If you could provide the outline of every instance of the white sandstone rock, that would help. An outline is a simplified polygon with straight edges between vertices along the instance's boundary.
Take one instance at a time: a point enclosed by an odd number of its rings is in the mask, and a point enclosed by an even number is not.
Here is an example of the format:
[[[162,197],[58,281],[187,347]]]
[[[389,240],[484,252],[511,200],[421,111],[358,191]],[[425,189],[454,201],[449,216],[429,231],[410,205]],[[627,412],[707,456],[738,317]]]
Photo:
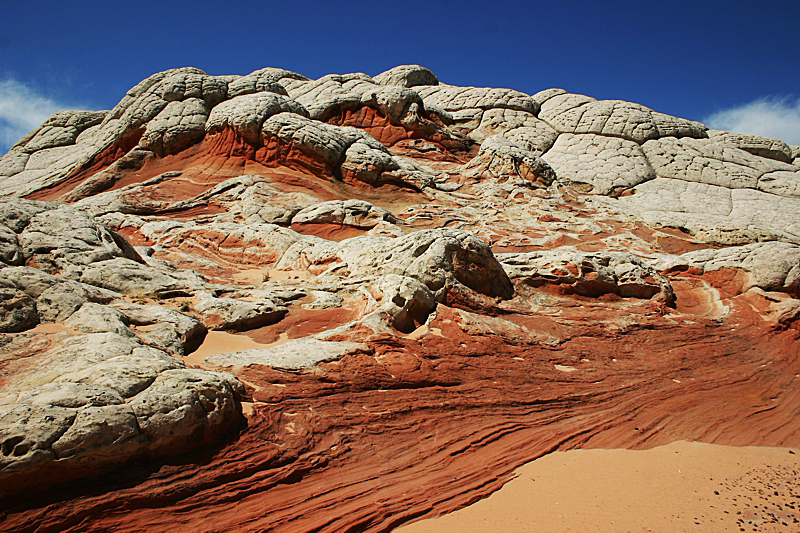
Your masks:
[[[105,112],[83,111],[59,111],[49,118],[36,130],[13,147],[26,153],[31,154],[43,149],[75,144],[79,134],[90,127],[100,124],[105,117]]]
[[[660,177],[673,178],[736,189],[760,189],[759,179],[766,174],[777,171],[796,172],[796,168],[789,164],[757,156],[729,144],[717,142],[713,139],[701,139],[666,137],[645,142],[642,147],[651,165]]]
[[[464,167],[464,176],[480,180],[491,178],[507,178],[511,176],[518,177],[529,182],[547,186],[554,181],[556,174],[547,162],[522,146],[511,141],[502,135],[495,135],[485,140],[482,144],[478,155]]]
[[[88,333],[99,333],[110,332],[118,334],[125,337],[135,338],[135,334],[128,326],[128,321],[127,317],[117,310],[108,306],[87,302],[65,320],[64,325],[71,329]]]
[[[235,97],[216,106],[211,112],[205,127],[207,133],[212,134],[222,131],[227,128],[231,129],[251,144],[255,146],[261,146],[261,129],[264,121],[276,114],[286,112],[293,113],[307,117],[308,113],[302,105],[284,96],[270,92],[260,92]]]
[[[740,269],[750,273],[751,278],[744,288],[757,287],[767,291],[777,291],[786,292],[796,297],[800,296],[800,246],[784,242],[771,241],[715,250],[707,249],[687,253],[680,256],[691,266],[705,272],[727,269]]]
[[[205,127],[209,114],[209,107],[204,100],[197,98],[191,98],[181,101],[172,101],[154,118],[148,122],[143,135],[139,143],[142,147],[153,151],[160,155],[174,154],[179,152],[202,139],[205,134]]]
[[[566,183],[580,183],[590,185],[594,194],[608,194],[614,191],[626,189],[655,178],[656,174],[649,164],[641,147],[634,142],[625,139],[592,134],[562,134],[558,138],[552,148],[542,157],[553,169],[559,180]]]
[[[143,347],[134,340],[110,333],[70,337],[45,354],[48,365],[21,376],[5,386],[13,401],[0,404],[0,496],[9,496],[11,492],[31,487],[39,482],[30,478],[31,473],[59,472],[80,475],[88,469],[106,468],[152,453],[181,453],[223,434],[239,422],[235,399],[242,391],[241,385],[230,375],[183,368],[181,363],[158,350]]]
[[[80,278],[80,282],[134,296],[155,296],[159,297],[182,296],[188,296],[199,290],[204,289],[206,284],[192,271],[177,272],[142,264],[125,258],[118,258],[109,260],[96,262],[89,265],[83,270]]]
[[[245,76],[237,77],[228,83],[228,94],[229,98],[234,98],[241,95],[246,94],[265,92],[271,92],[287,96],[289,96],[281,82],[286,80],[309,81],[309,79],[301,75],[287,70],[268,67],[251,73]]]
[[[736,245],[761,240],[778,238],[800,243],[800,198],[785,197],[750,189],[732,189],[720,186],[668,178],[657,178],[634,187],[632,195],[619,198],[618,202],[633,215],[650,225],[682,228],[708,242],[724,245]]]
[[[203,297],[195,303],[195,310],[203,316],[203,322],[207,328],[217,330],[249,330],[278,322],[286,315],[287,311],[285,307],[266,297],[262,298],[257,301],[242,301],[230,298]]]
[[[117,257],[132,260],[141,260],[134,249],[118,234],[96,222],[86,214],[67,205],[55,209],[43,211],[33,216],[18,237],[25,259],[34,262],[40,267],[53,273],[65,272],[71,265],[80,266]]]
[[[417,65],[402,65],[383,72],[373,77],[374,81],[381,85],[395,85],[403,87],[412,87],[424,85],[438,85],[438,78],[427,68]]]
[[[290,341],[271,348],[247,350],[238,352],[226,353],[207,357],[204,361],[221,368],[238,367],[246,367],[252,365],[261,365],[288,371],[300,371],[311,368],[320,363],[334,361],[348,355],[361,353],[369,355],[370,351],[366,345],[360,343],[324,341],[308,337]]]
[[[19,332],[34,326],[40,321],[36,310],[36,304],[34,300],[24,292],[12,287],[0,285],[0,332],[4,333],[13,332]]]
[[[47,202],[32,201],[14,198],[0,198],[0,223],[6,226],[18,234],[22,232],[34,216],[44,211],[59,208],[58,204]]]
[[[24,259],[16,233],[5,225],[0,223],[0,262],[10,265],[18,265],[22,263]]]
[[[136,331],[144,343],[178,356],[184,356],[194,350],[202,343],[207,331],[205,327],[200,321],[174,310],[154,305],[141,305],[122,302],[116,302],[112,304],[113,309],[124,315],[129,325],[145,327],[144,331]]]
[[[299,211],[292,219],[293,224],[301,223],[306,224],[332,224],[352,226],[362,228],[370,228],[382,221],[396,222],[397,220],[389,211],[362,200],[334,200],[307,207]]]
[[[527,112],[536,115],[539,111],[539,104],[528,95],[511,89],[482,88],[474,87],[460,87],[443,84],[419,87],[415,90],[422,96],[426,106],[431,105],[451,112],[472,109],[483,109],[502,108]]]
[[[640,144],[650,139],[656,139],[667,136],[680,137],[706,137],[706,127],[699,123],[658,113],[644,106],[628,102],[613,100],[598,101],[582,95],[560,94],[551,97],[544,102],[538,116],[560,133],[590,133],[623,138]]]
[[[437,305],[434,295],[426,285],[411,277],[390,274],[380,278],[376,284],[382,295],[380,305],[376,312],[388,315],[390,324],[401,332],[409,333],[427,321],[428,317],[435,309]]]
[[[717,130],[710,130],[707,132],[710,139],[720,143],[729,144],[755,155],[768,158],[787,163],[791,163],[792,159],[792,148],[782,141],[757,135],[733,133]]]
[[[534,286],[549,284],[568,286],[576,293],[587,296],[597,296],[609,293],[613,293],[623,297],[632,297],[648,299],[658,295],[666,304],[674,303],[674,295],[670,282],[652,267],[640,259],[627,253],[602,252],[594,253],[580,252],[574,249],[556,249],[558,250],[502,254],[497,255],[499,260],[510,277]]]

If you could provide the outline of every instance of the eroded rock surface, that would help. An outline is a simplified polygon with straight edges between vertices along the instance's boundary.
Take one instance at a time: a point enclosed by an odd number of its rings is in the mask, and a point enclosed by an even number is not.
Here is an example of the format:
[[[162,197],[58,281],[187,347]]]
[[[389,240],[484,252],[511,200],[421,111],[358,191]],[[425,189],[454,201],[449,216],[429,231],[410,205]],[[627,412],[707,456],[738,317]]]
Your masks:
[[[798,446],[796,377],[800,372],[800,172],[798,147],[762,137],[709,130],[704,125],[631,103],[545,89],[531,95],[512,89],[451,86],[420,65],[403,65],[379,74],[331,74],[315,80],[272,66],[246,75],[212,76],[196,68],[169,69],[140,82],[111,111],[57,113],[0,158],[0,494],[3,531],[68,531],[388,531],[407,520],[456,509],[500,487],[518,465],[553,450],[586,446],[643,448],[681,439],[740,445]]]
[[[41,485],[41,476],[51,477],[55,481],[92,475],[134,458],[160,452],[176,453],[194,447],[193,439],[210,442],[238,425],[236,399],[242,387],[233,376],[188,369],[180,362],[161,351],[141,345],[133,335],[123,336],[116,333],[96,333],[62,339],[58,346],[35,356],[43,364],[41,368],[15,374],[12,381],[3,387],[0,402],[0,477],[3,481],[2,497],[6,497]],[[83,324],[101,325],[84,320]]]

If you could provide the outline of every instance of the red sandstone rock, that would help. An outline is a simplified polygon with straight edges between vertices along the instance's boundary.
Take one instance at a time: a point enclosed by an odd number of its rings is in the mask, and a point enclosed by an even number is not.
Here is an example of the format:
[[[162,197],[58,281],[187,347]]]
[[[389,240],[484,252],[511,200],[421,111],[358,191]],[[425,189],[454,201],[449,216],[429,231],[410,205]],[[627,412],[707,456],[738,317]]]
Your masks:
[[[792,164],[724,148],[712,139],[673,142],[667,133],[704,137],[704,127],[642,108],[549,90],[531,97],[515,91],[442,86],[430,72],[414,65],[373,78],[360,74],[313,79],[271,68],[243,77],[213,77],[191,68],[160,73],[136,86],[114,111],[86,123],[86,132],[41,130],[0,161],[0,192],[26,181],[26,198],[74,203],[71,207],[6,198],[0,204],[7,261],[26,265],[0,267],[0,287],[13,297],[0,308],[0,323],[16,323],[0,336],[0,479],[22,479],[17,492],[2,486],[0,531],[388,531],[409,520],[457,509],[499,488],[519,465],[554,450],[584,447],[647,448],[679,439],[738,445],[800,446],[795,420],[798,414],[800,239],[794,235]],[[629,166],[659,164],[672,175],[624,187],[608,197],[589,195],[585,182],[565,178],[584,171],[579,153],[564,151],[555,171],[538,157],[555,143],[556,130],[577,138],[581,150],[603,135],[653,139],[679,150],[691,145],[768,175],[768,191],[702,184],[652,150],[623,153],[627,140],[616,153],[592,153],[592,163],[610,183],[624,183]],[[107,419],[110,429],[79,443],[85,424],[71,411],[41,444],[51,462],[28,471],[6,467],[29,452],[27,441],[1,424],[7,410],[54,404],[53,391],[85,391],[117,364],[111,383],[135,395],[153,385],[130,415],[124,401],[86,408],[98,421],[97,408],[126,412]],[[116,327],[129,359],[104,364],[96,374],[63,371],[48,358],[61,347],[84,341],[56,319],[79,329]],[[291,340],[293,347],[357,346],[334,356],[291,349],[297,365],[270,365],[269,358],[205,358],[216,338],[225,344],[215,352],[265,351]],[[188,137],[174,129],[188,100],[209,108],[216,125],[201,132],[192,112]],[[273,105],[270,111],[225,122],[233,98]],[[773,220],[732,207],[770,200],[781,206]],[[590,119],[567,128],[582,106],[610,120],[601,132]],[[173,416],[180,431],[159,444],[151,434],[171,426],[158,415]],[[30,376],[52,367],[53,380],[43,392]],[[80,445],[93,451],[87,460],[60,461]],[[63,150],[63,158],[42,169],[51,152]],[[126,435],[138,427],[136,454]],[[247,425],[221,435],[237,425],[241,408]],[[217,369],[235,375],[211,379]],[[207,342],[193,352],[208,328]]]

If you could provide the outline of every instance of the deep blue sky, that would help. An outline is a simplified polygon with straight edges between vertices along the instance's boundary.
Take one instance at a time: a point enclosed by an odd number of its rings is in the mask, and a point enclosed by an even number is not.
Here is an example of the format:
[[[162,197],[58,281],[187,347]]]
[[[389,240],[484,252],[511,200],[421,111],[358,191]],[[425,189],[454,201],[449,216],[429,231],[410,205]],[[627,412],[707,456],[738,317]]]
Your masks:
[[[444,83],[512,88],[531,93],[554,86],[602,99],[608,98],[635,101],[662,112],[695,120],[766,97],[785,97],[792,103],[800,94],[800,1],[769,2],[704,1],[534,2],[409,1],[391,4],[344,1],[309,1],[292,8],[289,2],[112,2],[44,2],[2,2],[0,8],[0,81],[10,81],[62,106],[107,109],[113,107],[129,88],[156,71],[182,66],[195,66],[211,74],[244,74],[266,66],[284,67],[314,78],[328,73],[363,72],[373,75],[398,64],[417,63],[429,67]]]

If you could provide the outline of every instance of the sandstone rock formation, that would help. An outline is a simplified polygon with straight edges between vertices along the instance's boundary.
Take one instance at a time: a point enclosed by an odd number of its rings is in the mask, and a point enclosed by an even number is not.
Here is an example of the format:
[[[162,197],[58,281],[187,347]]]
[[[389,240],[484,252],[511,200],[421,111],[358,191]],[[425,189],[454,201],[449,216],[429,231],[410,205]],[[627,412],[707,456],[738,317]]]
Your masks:
[[[243,76],[213,76],[193,67],[160,72],[134,86],[112,111],[60,111],[0,158],[0,502],[0,529],[10,531],[223,531],[388,531],[405,521],[454,509],[500,487],[516,466],[551,450],[587,446],[643,448],[679,439],[735,444],[800,445],[793,425],[800,402],[794,391],[800,368],[800,168],[797,148],[776,139],[719,131],[636,104],[545,89],[531,96],[513,89],[448,86],[422,65],[404,65],[379,74],[331,74],[316,80],[271,66]]]

